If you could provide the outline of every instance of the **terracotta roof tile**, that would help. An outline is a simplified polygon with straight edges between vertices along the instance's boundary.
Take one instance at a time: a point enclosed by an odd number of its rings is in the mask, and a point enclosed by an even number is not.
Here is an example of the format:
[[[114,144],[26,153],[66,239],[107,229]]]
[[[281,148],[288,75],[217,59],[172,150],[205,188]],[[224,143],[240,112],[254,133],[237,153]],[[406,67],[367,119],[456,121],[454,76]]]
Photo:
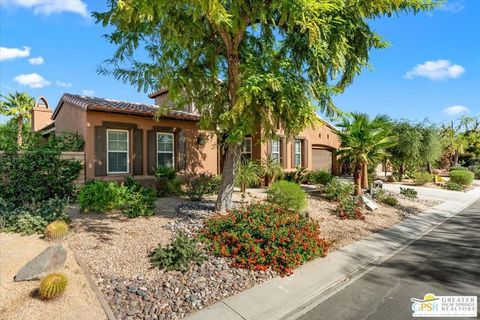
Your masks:
[[[65,93],[61,98],[54,113],[53,112],[52,119],[55,119],[63,102],[68,102],[72,104],[85,109],[85,110],[100,111],[140,115],[153,116],[158,109],[159,106],[140,103],[136,103],[93,97]],[[199,115],[180,110],[171,110],[170,112],[162,116],[162,118],[182,120],[197,121],[199,120]]]

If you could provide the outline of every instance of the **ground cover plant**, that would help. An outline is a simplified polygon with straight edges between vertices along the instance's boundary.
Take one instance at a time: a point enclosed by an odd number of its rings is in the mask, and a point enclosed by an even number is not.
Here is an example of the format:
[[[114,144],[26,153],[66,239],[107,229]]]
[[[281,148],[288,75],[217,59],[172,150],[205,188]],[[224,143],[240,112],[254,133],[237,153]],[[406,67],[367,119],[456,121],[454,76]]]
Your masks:
[[[418,193],[415,189],[411,188],[404,188],[400,187],[400,194],[405,196],[406,197],[410,199],[416,199],[418,197]]]
[[[185,186],[185,193],[190,199],[194,201],[198,201],[202,200],[203,196],[206,195],[217,194],[219,190],[219,186],[220,180],[219,176],[206,173],[201,173],[199,174],[192,174],[187,180]]]
[[[264,270],[271,268],[282,275],[292,274],[294,268],[307,261],[327,255],[328,243],[320,237],[318,224],[308,217],[297,212],[286,210],[268,203],[254,203],[247,206],[231,210],[225,215],[217,215],[204,222],[205,226],[201,234],[201,239],[214,254],[231,258],[233,266],[256,270]]]
[[[465,186],[461,184],[456,183],[451,181],[447,181],[444,186],[445,189],[453,191],[463,191],[465,190]]]
[[[389,192],[384,189],[377,189],[372,192],[372,197],[373,195],[374,199],[378,201],[388,205],[394,207],[398,205],[398,200],[393,193]]]
[[[338,217],[343,220],[348,219],[352,220],[355,219],[361,220],[365,220],[365,217],[362,212],[363,205],[362,201],[360,197],[353,196],[349,196],[340,199],[338,203],[335,211]]]
[[[166,196],[174,194],[181,194],[181,187],[182,181],[177,175],[176,171],[172,168],[168,167],[158,167],[155,173],[157,191],[159,196]]]
[[[339,179],[334,177],[331,182],[328,183],[325,187],[323,191],[324,193],[324,197],[330,200],[334,201],[338,201],[341,199],[349,197],[354,191],[354,186],[351,182],[343,181]]]
[[[325,185],[329,183],[333,178],[333,176],[331,172],[325,170],[317,169],[319,170],[308,171],[310,172],[306,173],[303,179],[303,182],[308,184],[315,185]]]
[[[174,270],[183,272],[187,271],[192,263],[200,264],[205,258],[197,248],[197,241],[188,237],[186,234],[180,233],[172,243],[165,247],[160,246],[153,251],[150,256],[150,261],[153,266],[170,271]]]
[[[307,199],[306,192],[302,188],[302,187],[295,183],[283,180],[281,180],[274,183],[268,188],[267,195],[267,199],[270,203],[279,205],[281,207],[286,210],[302,211],[306,208],[307,204]]]

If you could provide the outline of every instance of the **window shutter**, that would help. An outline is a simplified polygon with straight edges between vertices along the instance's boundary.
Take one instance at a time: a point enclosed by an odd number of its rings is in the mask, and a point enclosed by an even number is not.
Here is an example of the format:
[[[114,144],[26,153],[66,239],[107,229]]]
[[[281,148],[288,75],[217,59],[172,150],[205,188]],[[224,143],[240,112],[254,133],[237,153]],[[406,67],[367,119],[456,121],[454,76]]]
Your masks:
[[[136,175],[142,175],[143,173],[143,130],[141,129],[133,129],[133,174]]]
[[[302,157],[301,161],[302,163],[302,167],[307,168],[308,166],[308,140],[304,139],[306,140],[302,140]]]
[[[176,143],[177,147],[176,158],[177,163],[176,164],[177,171],[182,171],[186,170],[186,139],[185,134],[182,130],[181,128],[177,128],[176,133]]]
[[[286,143],[286,139],[284,138],[280,138],[280,161],[283,168],[286,168],[287,166]]]
[[[157,146],[156,137],[156,132],[152,130],[148,130],[147,133],[147,173],[150,175],[154,175],[157,166],[156,159]]]
[[[107,141],[106,134],[106,127],[99,126],[95,126],[95,155],[94,168],[95,176],[103,176],[107,175],[107,150],[106,145]]]
[[[295,139],[292,139],[291,144],[291,168],[295,168],[296,167],[295,164]]]

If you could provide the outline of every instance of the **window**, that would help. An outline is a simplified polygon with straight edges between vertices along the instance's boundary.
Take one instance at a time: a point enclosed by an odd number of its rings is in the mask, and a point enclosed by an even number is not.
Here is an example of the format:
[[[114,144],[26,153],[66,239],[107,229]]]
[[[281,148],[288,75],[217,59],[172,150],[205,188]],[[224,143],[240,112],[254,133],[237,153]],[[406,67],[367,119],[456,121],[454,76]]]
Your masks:
[[[278,140],[272,140],[271,143],[271,158],[275,160],[277,161],[275,162],[280,162],[280,141]]]
[[[244,138],[242,146],[242,160],[245,164],[246,163],[252,160],[252,138],[248,137],[249,138]]]
[[[302,141],[300,140],[295,140],[294,151],[295,152],[294,157],[294,165],[297,166],[301,166],[302,164],[302,160],[301,162],[302,156]]]
[[[129,163],[129,151],[128,130],[121,130],[107,129],[107,173],[128,173]]]
[[[167,167],[174,168],[174,133],[157,133],[157,167]]]

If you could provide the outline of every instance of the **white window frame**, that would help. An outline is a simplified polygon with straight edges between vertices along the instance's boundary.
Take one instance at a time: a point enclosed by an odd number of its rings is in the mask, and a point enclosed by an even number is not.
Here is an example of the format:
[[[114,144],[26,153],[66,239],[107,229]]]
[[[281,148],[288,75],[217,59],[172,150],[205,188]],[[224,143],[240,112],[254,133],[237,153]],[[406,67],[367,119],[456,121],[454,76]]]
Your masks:
[[[250,156],[249,158],[251,162],[252,158],[252,146],[253,148],[252,142],[252,138],[250,137],[245,137],[242,143],[242,153],[241,151],[242,157],[246,154],[247,154]],[[245,151],[244,146],[245,148],[245,141],[249,141],[250,149],[250,151],[249,152]]]
[[[270,145],[271,149],[270,152],[272,156],[275,155],[277,155],[276,159],[279,164],[280,162],[281,152],[280,140],[278,139],[272,139]],[[274,153],[273,148],[274,141],[277,145],[277,152],[275,152]]]
[[[107,174],[123,174],[128,173],[130,172],[129,167],[130,169],[129,148],[130,148],[129,139],[130,137],[129,130],[121,129],[107,129],[107,135],[106,133],[107,139]],[[127,150],[125,151],[113,150],[109,150],[109,132],[115,132],[126,132],[127,134]],[[109,152],[126,153],[127,155],[127,171],[110,171],[109,164]]]
[[[295,164],[294,162],[295,167],[300,166],[302,166],[302,140],[298,139],[295,139],[294,152],[294,158]],[[297,165],[297,155],[299,155],[299,162]],[[299,144],[299,151],[297,151],[297,144]]]
[[[175,138],[174,133],[166,132],[157,132],[156,135],[156,164],[158,168],[158,159],[159,159],[158,155],[161,154],[172,154],[172,169],[175,169]],[[158,150],[158,146],[159,136],[161,136],[162,135],[167,135],[172,137],[172,151],[160,151]]]

